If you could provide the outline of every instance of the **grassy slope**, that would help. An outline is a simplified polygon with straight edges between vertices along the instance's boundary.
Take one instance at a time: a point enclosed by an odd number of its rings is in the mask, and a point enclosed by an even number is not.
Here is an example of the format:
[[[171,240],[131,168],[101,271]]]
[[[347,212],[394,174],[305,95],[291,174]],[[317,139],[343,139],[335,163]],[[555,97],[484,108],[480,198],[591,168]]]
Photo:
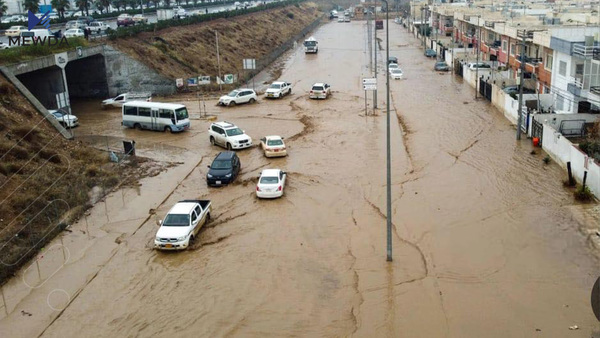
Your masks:
[[[67,224],[74,218],[80,216],[90,205],[88,193],[92,187],[99,186],[107,191],[119,184],[120,179],[133,174],[135,166],[117,165],[108,161],[108,155],[98,150],[87,147],[79,142],[65,140],[30,104],[4,77],[0,75],[0,245],[3,264],[0,265],[0,285],[41,248],[64,228],[60,220]],[[141,159],[139,163],[151,162]]]
[[[218,74],[215,38],[215,31],[219,32],[219,47],[221,59],[221,74],[242,73],[242,59],[247,58],[259,59],[267,54],[310,24],[322,14],[314,3],[303,3],[298,6],[290,6],[236,17],[225,20],[221,19],[195,25],[175,27],[156,32],[142,33],[133,38],[121,39],[111,42],[115,47],[156,70],[163,75],[170,78],[183,78],[202,75],[214,75]],[[154,39],[158,36],[162,41]]]

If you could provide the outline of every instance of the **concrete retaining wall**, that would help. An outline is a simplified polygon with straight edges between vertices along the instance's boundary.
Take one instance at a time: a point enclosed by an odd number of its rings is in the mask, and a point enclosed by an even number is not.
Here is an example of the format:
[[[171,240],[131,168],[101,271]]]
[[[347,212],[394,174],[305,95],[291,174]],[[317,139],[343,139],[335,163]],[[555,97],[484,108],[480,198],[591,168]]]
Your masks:
[[[149,92],[160,95],[169,95],[175,93],[176,87],[174,79],[169,79],[164,77],[145,65],[108,45],[104,45],[104,55],[109,96],[115,96],[122,93],[132,91]]]

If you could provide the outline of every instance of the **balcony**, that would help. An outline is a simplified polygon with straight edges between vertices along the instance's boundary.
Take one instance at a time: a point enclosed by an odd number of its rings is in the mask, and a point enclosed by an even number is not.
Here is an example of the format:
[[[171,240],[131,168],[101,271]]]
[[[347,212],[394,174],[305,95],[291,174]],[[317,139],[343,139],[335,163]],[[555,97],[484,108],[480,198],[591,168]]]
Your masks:
[[[600,61],[600,48],[595,48],[593,51],[593,60]]]
[[[567,84],[567,91],[572,94],[576,96],[581,96],[582,84],[578,79],[572,79],[573,82]]]
[[[573,47],[573,55],[575,55],[579,56],[583,58],[594,57],[595,60],[599,60],[600,55],[598,55],[599,51],[599,47],[597,46],[587,46],[580,44],[574,44]]]
[[[590,88],[590,92],[592,93],[600,96],[600,86],[591,86]]]
[[[534,33],[533,31],[517,30],[517,36],[519,39],[523,39],[524,36],[527,39],[533,39]]]

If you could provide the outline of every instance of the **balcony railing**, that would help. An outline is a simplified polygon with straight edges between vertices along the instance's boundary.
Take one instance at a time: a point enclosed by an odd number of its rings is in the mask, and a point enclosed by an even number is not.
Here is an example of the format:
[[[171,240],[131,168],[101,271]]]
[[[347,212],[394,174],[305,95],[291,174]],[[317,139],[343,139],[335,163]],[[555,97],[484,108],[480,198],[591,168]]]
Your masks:
[[[533,39],[533,31],[529,31],[519,30],[517,32],[517,37],[521,39],[524,37],[528,39]]]
[[[600,48],[595,48],[593,51],[593,59],[599,61],[600,61]]]
[[[590,88],[590,92],[596,94],[596,95],[600,95],[600,86],[591,86]]]
[[[573,47],[573,53],[574,55],[578,55],[585,58],[590,57],[594,57],[594,55],[596,60],[597,60],[599,47],[597,46],[587,46],[580,44],[574,44]]]

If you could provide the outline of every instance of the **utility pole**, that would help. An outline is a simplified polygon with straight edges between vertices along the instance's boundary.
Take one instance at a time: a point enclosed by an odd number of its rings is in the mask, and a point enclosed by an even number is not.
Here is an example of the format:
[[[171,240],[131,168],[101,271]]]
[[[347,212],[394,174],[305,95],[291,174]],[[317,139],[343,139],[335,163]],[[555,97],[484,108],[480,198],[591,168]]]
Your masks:
[[[377,38],[377,26],[376,22],[377,22],[376,10],[377,2],[375,2],[374,10],[374,14],[375,20],[374,19],[375,24],[374,31],[374,78],[377,79],[377,51],[378,47]],[[377,109],[377,88],[376,88],[373,93],[374,97],[373,99],[373,103],[374,109]],[[387,64],[386,67],[387,69]]]
[[[475,66],[476,72],[476,86],[475,99],[476,101],[478,97],[479,83],[479,78],[478,74],[479,64],[480,41],[481,37],[481,29],[479,25],[480,23],[480,16],[478,15],[477,25],[479,34],[477,34],[477,45],[476,43],[477,50],[477,55],[476,68]]]
[[[217,56],[218,68],[218,75],[220,80],[219,83],[219,89],[222,90],[222,85],[223,79],[221,78],[221,74],[220,57],[218,40],[218,33],[219,32],[215,31],[216,43]]]
[[[371,51],[372,51],[372,34],[371,29],[372,31],[372,24],[371,13],[369,10],[367,13],[367,40],[368,42],[367,47],[367,51],[369,55],[369,71],[373,73],[373,55]]]
[[[525,39],[528,33],[525,29],[522,38],[520,64],[520,73],[519,90],[518,113],[518,119],[516,139],[519,140],[521,139],[521,133],[522,115],[521,110],[522,112],[523,90],[524,83],[525,61]]]
[[[391,120],[390,115],[390,94],[389,71],[386,71],[386,107],[387,117],[386,124],[387,166],[387,194],[387,213],[386,218],[387,240],[387,256],[386,260],[389,262],[393,261],[392,254],[392,227],[391,188],[391,150],[390,127]],[[386,57],[389,61],[389,7],[388,0],[382,0],[386,5]]]
[[[423,29],[424,28],[423,21],[423,12],[424,8],[422,6],[420,9],[421,13],[420,28],[421,36],[423,40],[422,41],[422,45],[425,46],[424,38],[424,34]]]

